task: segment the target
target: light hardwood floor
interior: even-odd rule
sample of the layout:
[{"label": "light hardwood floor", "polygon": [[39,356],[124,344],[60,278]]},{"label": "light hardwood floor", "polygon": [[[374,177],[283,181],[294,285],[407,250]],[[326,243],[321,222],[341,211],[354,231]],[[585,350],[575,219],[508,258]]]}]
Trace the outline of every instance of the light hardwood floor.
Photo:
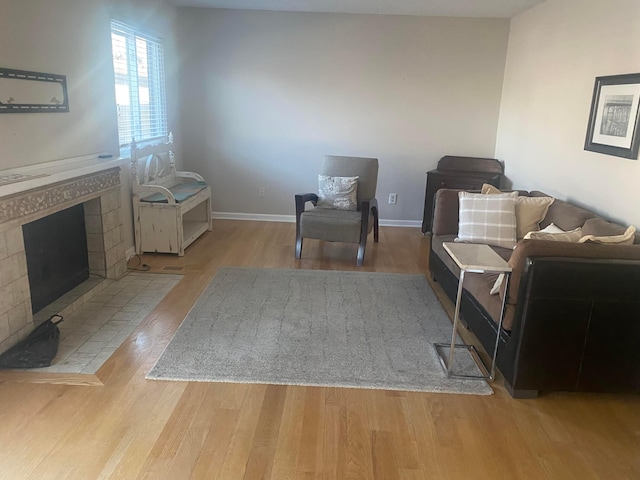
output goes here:
[{"label": "light hardwood floor", "polygon": [[[5,479],[189,479],[522,479],[640,479],[640,396],[554,393],[532,400],[513,400],[497,380],[493,397],[312,387],[148,381],[144,377],[219,266],[234,265],[262,267],[355,270],[356,246],[306,241],[301,262],[293,260],[294,224],[217,221],[213,229],[189,248],[185,257],[144,254],[143,259],[153,270],[185,274],[184,278],[149,316],[94,377],[68,385],[29,382],[25,376],[4,376],[0,382],[0,478]],[[428,240],[415,229],[382,227],[379,245],[369,244],[362,271],[427,273]]]}]

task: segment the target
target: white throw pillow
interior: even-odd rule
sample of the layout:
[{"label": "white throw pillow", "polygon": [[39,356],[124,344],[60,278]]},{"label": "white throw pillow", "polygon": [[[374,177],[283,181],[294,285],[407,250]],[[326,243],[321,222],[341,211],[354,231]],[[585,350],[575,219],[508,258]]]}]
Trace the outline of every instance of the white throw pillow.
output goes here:
[{"label": "white throw pillow", "polygon": [[357,210],[357,189],[358,177],[338,177],[318,175],[318,182],[319,184],[317,208],[333,209],[342,210],[353,211]]},{"label": "white throw pillow", "polygon": [[525,237],[525,239],[539,240],[556,241],[568,242],[577,243],[583,238],[582,233],[582,229],[579,227],[575,229],[570,231],[563,231],[559,228],[560,232],[551,232],[539,231],[529,232]]},{"label": "white throw pillow", "polygon": [[500,274],[496,280],[493,286],[490,291],[490,295],[494,295],[498,293],[504,280],[505,274]]},{"label": "white throw pillow", "polygon": [[558,227],[553,223],[552,223],[543,229],[539,230],[535,230],[527,233],[523,238],[525,239],[529,239],[531,234],[534,232],[547,233],[566,233],[564,230]]},{"label": "white throw pillow", "polygon": [[513,248],[516,243],[516,229],[515,200],[517,196],[517,192],[492,195],[487,195],[464,192],[459,192],[459,224],[457,241],[484,244],[507,248]]}]

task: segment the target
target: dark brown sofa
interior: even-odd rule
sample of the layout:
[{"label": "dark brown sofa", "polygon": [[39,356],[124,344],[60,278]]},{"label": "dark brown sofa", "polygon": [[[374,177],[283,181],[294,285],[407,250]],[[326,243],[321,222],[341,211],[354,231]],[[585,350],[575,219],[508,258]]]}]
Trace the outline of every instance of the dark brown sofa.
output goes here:
[{"label": "dark brown sofa", "polygon": [[[504,376],[507,389],[515,398],[534,397],[540,392],[563,391],[640,392],[640,257],[640,237],[636,236],[634,245],[607,245],[591,243],[574,243],[539,240],[520,240],[513,250],[493,247],[513,268],[508,294],[504,324],[499,337],[497,367]],[[434,207],[430,259],[430,270],[433,279],[439,283],[451,300],[455,302],[459,271],[442,246],[443,242],[453,241],[458,231],[458,190],[443,189],[438,191]],[[461,302],[462,320],[477,337],[487,351],[493,351],[497,335],[497,320],[504,289],[497,295],[488,294],[498,275],[484,274],[467,274]],[[624,227],[608,222],[594,213],[556,198],[539,226],[543,228],[552,223],[564,230],[582,227],[584,235],[616,235],[625,231]],[[541,192],[520,192],[521,195],[546,196]]]}]

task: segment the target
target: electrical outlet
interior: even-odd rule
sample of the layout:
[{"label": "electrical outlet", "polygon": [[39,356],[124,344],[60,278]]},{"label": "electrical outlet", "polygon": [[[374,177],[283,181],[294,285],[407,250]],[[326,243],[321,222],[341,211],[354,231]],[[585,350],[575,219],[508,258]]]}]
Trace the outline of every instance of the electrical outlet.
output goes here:
[{"label": "electrical outlet", "polygon": [[260,187],[259,190],[259,197],[265,197],[266,191],[265,187]]},{"label": "electrical outlet", "polygon": [[397,204],[397,193],[390,193],[389,196],[388,202],[390,205],[394,205]]}]

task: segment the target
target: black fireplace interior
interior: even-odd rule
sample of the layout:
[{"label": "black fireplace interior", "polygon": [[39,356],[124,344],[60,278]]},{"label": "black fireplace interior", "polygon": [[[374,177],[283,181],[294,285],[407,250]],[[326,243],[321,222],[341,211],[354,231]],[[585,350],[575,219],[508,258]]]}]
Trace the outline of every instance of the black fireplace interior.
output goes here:
[{"label": "black fireplace interior", "polygon": [[86,233],[84,214],[84,208],[81,204],[27,224],[23,225],[23,231],[31,296],[32,312],[36,313],[90,277],[89,272]]}]

